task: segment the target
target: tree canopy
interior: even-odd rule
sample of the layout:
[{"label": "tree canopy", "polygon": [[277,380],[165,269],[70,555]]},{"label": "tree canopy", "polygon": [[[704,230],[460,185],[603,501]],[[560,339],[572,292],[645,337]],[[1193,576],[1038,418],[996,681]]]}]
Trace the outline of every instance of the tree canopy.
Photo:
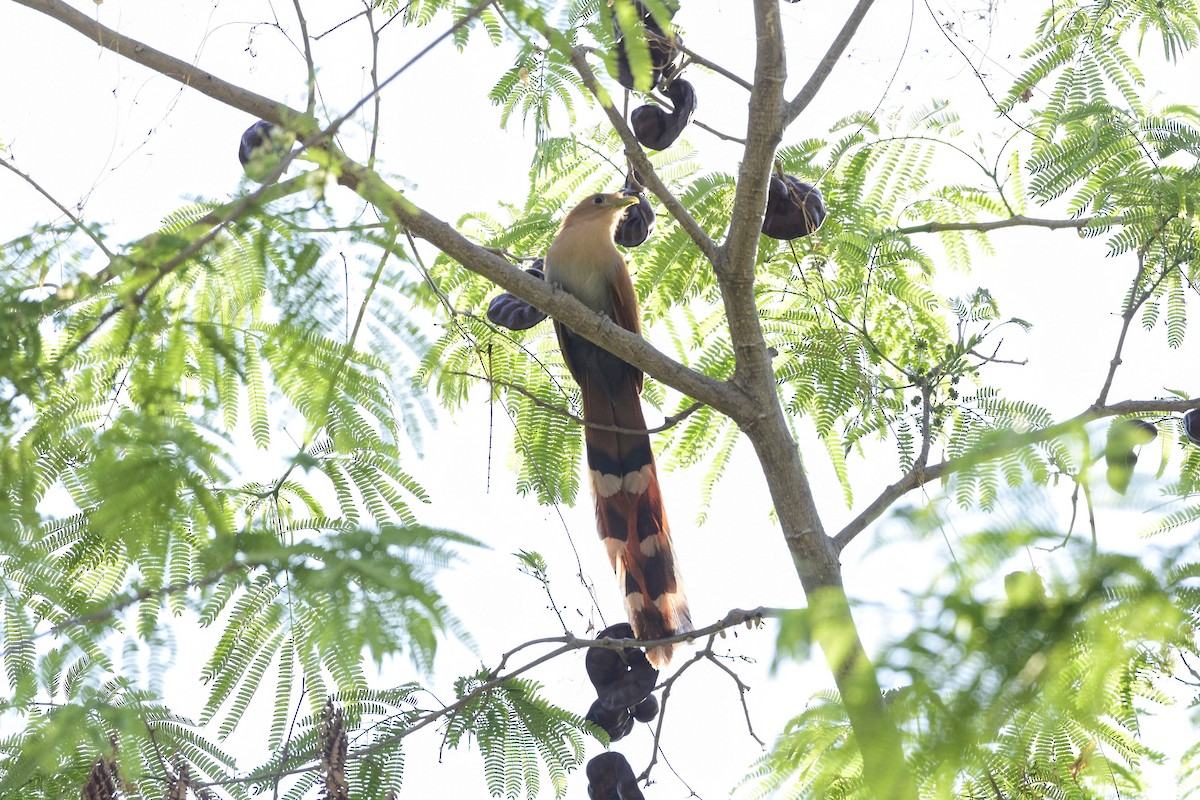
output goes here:
[{"label": "tree canopy", "polygon": [[[402,798],[409,774],[442,769],[440,753],[463,748],[482,757],[482,791],[496,797],[636,797],[608,751],[622,754],[647,797],[706,796],[725,789],[670,765],[670,738],[716,762],[734,737],[765,744],[733,791],[740,798],[1097,798],[1146,796],[1162,754],[1146,734],[1172,706],[1192,707],[1198,689],[1200,422],[1187,334],[1200,274],[1200,112],[1152,80],[1194,75],[1200,16],[1195,0],[1056,1],[1020,11],[1021,49],[1001,65],[984,41],[1005,4],[897,8],[867,0],[832,11],[793,1],[756,0],[717,10],[695,0],[392,0],[262,9],[269,22],[204,24],[192,41],[235,27],[251,60],[259,47],[290,48],[290,89],[221,69],[221,56],[160,50],[144,10],[111,0],[82,11],[61,0],[0,3],[0,41],[50,24],[64,46],[195,100],[228,130],[205,130],[228,160],[243,128],[244,181],[205,195],[165,178],[187,153],[154,152],[170,207],[158,226],[129,234],[49,175],[22,163],[22,140],[0,124],[2,194],[24,198],[13,234],[0,244],[0,652],[0,797]],[[529,508],[587,507],[580,399],[549,321],[517,326],[486,312],[502,292],[528,323],[546,314],[643,371],[654,449],[663,468],[687,476],[695,503],[665,505],[703,533],[718,512],[741,519],[708,536],[712,560],[764,565],[791,557],[790,600],[703,617],[658,681],[646,736],[628,740],[556,700],[555,682],[586,684],[583,654],[624,649],[594,636],[621,602],[610,576],[588,572],[579,549],[603,549],[562,520],[554,557],[505,533],[503,518],[477,530],[443,523],[486,492],[516,493]],[[626,330],[526,269],[544,256],[565,213],[585,196],[627,187],[657,215],[627,249],[646,337]],[[1021,338],[1052,321],[1013,314],[1001,299],[1007,235],[1056,236],[1024,292],[1046,294],[1062,257],[1089,261],[1097,277],[1055,303],[1103,308],[1106,331],[1065,330],[1047,349],[1072,353],[1089,368],[1031,388],[1013,380],[1030,356]],[[489,483],[438,496],[420,452],[450,438],[441,420],[487,408],[493,422]],[[771,638],[775,669],[820,668],[818,686],[765,685],[786,723],[781,731],[757,729],[745,695],[743,625]],[[893,85],[919,25],[971,84],[969,95],[918,94]],[[875,18],[909,36],[862,93],[828,88]],[[537,610],[452,578],[487,546],[517,551],[508,569],[534,580]],[[535,634],[480,651],[462,610],[482,597],[499,613],[530,617]],[[702,663],[725,680],[722,701],[747,728],[681,731],[674,721],[703,717],[708,696],[689,689]],[[96,120],[52,101],[41,111],[47,136],[84,136]],[[476,138],[469,153],[406,147],[405,124],[448,139],[465,125]],[[476,180],[447,192],[409,179],[450,159],[466,161]],[[166,668],[181,651],[202,663],[198,704],[182,697]],[[491,186],[514,140],[532,156],[518,192]],[[465,68],[408,97],[397,91],[437,55]],[[1180,798],[1200,789],[1200,748],[1191,729],[1178,768]],[[467,647],[478,667],[446,675],[447,647]],[[769,496],[770,514],[749,506],[743,486],[751,480]],[[48,47],[33,76],[69,56]],[[468,116],[455,92],[492,105]],[[410,756],[418,738],[439,758]],[[692,597],[720,590],[692,579]]]}]

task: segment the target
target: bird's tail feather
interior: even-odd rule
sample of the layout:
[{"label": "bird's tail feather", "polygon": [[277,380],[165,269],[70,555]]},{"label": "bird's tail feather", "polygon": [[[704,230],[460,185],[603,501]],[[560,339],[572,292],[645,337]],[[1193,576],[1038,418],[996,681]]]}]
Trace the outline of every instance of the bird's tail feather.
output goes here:
[{"label": "bird's tail feather", "polygon": [[[636,637],[647,640],[664,638],[693,630],[674,551],[648,434],[627,432],[646,430],[638,391],[632,380],[604,387],[584,379],[582,387],[585,418],[589,423],[626,429],[620,432],[587,426],[585,436],[599,534],[604,542],[624,596],[627,612]],[[657,667],[669,662],[674,645],[652,648],[647,655]]]}]

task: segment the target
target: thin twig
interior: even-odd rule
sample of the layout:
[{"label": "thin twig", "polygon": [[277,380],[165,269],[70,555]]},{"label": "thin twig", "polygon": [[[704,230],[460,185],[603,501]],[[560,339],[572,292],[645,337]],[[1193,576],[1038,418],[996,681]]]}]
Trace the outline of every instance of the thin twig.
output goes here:
[{"label": "thin twig", "polygon": [[1020,448],[1041,443],[1078,429],[1095,420],[1115,416],[1145,413],[1180,413],[1200,407],[1200,397],[1186,400],[1127,400],[1100,407],[1092,407],[1064,421],[1033,431],[996,431],[979,447],[961,456],[921,468],[916,464],[897,481],[884,489],[864,510],[833,537],[833,545],[840,551],[872,522],[876,520],[902,496],[913,489],[976,464],[991,460]]},{"label": "thin twig", "polygon": [[1036,227],[1048,229],[1082,229],[1094,226],[1121,225],[1124,221],[1123,217],[1102,217],[1096,216],[1073,219],[1050,219],[1029,217],[1022,215],[1015,215],[1007,219],[987,221],[945,222],[930,222],[894,229],[898,233],[904,234],[955,231],[985,232],[1000,229],[1018,227]]},{"label": "thin twig", "polygon": [[568,410],[544,401],[520,385],[499,379],[464,371],[448,371],[448,374],[480,380],[518,393],[530,399],[537,407],[554,412],[582,426],[598,430],[629,434],[654,434],[663,432],[673,427],[704,406],[701,402],[694,402],[677,414],[664,417],[664,422],[657,427],[645,429],[633,429],[590,422],[572,413]]},{"label": "thin twig", "polygon": [[300,28],[303,45],[303,49],[307,72],[307,79],[308,95],[306,105],[306,113],[311,116],[314,112],[316,101],[316,73],[310,39],[308,35],[306,19],[303,13],[299,0],[292,0]]},{"label": "thin twig", "polygon": [[[498,675],[483,682],[454,703],[423,715],[405,730],[347,754],[347,761],[363,758],[391,746],[444,717],[456,713],[480,696],[497,688],[508,681],[564,654],[586,648],[599,648],[616,650],[650,648],[667,644],[676,644],[714,636],[722,630],[767,618],[781,618],[792,611],[786,609],[760,607],[753,609],[733,609],[721,620],[696,631],[656,640],[578,638],[568,635],[538,639],[513,649],[512,654],[534,644],[561,644],[556,649],[537,657],[504,675]],[[251,783],[275,776],[275,770],[258,772],[241,777],[215,780],[199,785],[203,787]],[[319,761],[312,760],[304,765],[279,773],[280,777],[301,774],[320,767]],[[688,663],[681,667],[676,676],[697,659],[693,657]],[[703,651],[696,656],[704,658]]]},{"label": "thin twig", "polygon": [[101,609],[67,619],[42,632],[26,638],[13,641],[0,652],[0,658],[5,658],[15,651],[25,648],[46,637],[55,636],[72,627],[90,624],[107,620],[126,608],[149,599],[162,597],[212,585],[224,577],[239,570],[249,568],[257,565],[245,562],[232,562],[200,579],[176,582],[166,586],[153,589],[145,589]]},{"label": "thin twig", "polygon": [[746,699],[746,694],[750,689],[730,667],[720,661],[711,650],[707,654],[708,660],[728,675],[734,682],[739,692],[739,698],[743,709],[749,735],[764,749],[767,745],[758,737],[754,730]]},{"label": "thin twig", "polygon": [[742,78],[731,71],[702,56],[688,48],[676,39],[675,46],[692,61],[728,79],[734,83],[749,91],[753,89],[752,83]]},{"label": "thin twig", "polygon": [[93,241],[100,250],[111,260],[117,257],[107,248],[102,239],[89,228],[77,217],[31,177],[14,166],[6,159],[0,159],[0,165],[21,178],[52,204],[78,228]]}]

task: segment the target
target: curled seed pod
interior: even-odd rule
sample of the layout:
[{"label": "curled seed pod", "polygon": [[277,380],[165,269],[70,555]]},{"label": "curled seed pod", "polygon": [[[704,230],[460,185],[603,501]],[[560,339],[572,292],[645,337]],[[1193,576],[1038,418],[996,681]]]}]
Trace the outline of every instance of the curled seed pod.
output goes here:
[{"label": "curled seed pod", "polygon": [[659,709],[659,703],[655,695],[650,694],[635,706],[632,713],[635,720],[642,722],[650,722],[657,716]]},{"label": "curled seed pod", "polygon": [[257,182],[262,182],[277,169],[280,163],[290,152],[295,142],[295,135],[268,121],[260,120],[248,128],[242,135],[239,146],[238,156],[247,176]]},{"label": "curled seed pod", "polygon": [[[510,293],[502,293],[494,298],[489,304],[486,317],[494,324],[513,330],[524,330],[532,327],[547,318],[547,314],[520,298]],[[543,269],[544,261],[540,258],[533,261],[533,266],[525,270],[529,274],[544,281],[545,277]]]},{"label": "curled seed pod", "polygon": [[762,229],[763,234],[776,239],[789,240],[809,235],[819,228],[827,214],[820,191],[810,184],[802,182],[796,177],[788,175],[780,176],[772,175],[768,191],[768,199]]},{"label": "curled seed pod", "polygon": [[1106,479],[1112,489],[1122,494],[1126,492],[1131,481],[1138,456],[1133,447],[1152,442],[1157,436],[1157,427],[1141,419],[1127,419],[1114,422],[1108,429],[1104,453],[1107,468]]},{"label": "curled seed pod", "polygon": [[608,708],[601,700],[597,699],[592,704],[585,716],[586,720],[591,721],[606,732],[611,743],[623,738],[633,730],[634,720],[628,708]]},{"label": "curled seed pod", "polygon": [[631,767],[625,757],[619,752],[609,751],[592,758],[584,768],[589,781],[588,792],[591,800],[644,800],[644,796],[637,785],[636,778]]},{"label": "curled seed pod", "polygon": [[[639,0],[633,0],[633,4],[641,18],[651,66],[651,87],[657,85],[663,73],[679,56],[682,39],[675,33],[665,31],[654,18],[647,7]],[[627,89],[636,89],[635,80],[628,58],[623,33],[615,16],[613,20],[613,32],[616,49],[618,82]],[[677,4],[670,2],[664,4],[672,15],[677,9]]]},{"label": "curled seed pod", "polygon": [[[649,694],[657,682],[658,670],[651,666],[644,652],[639,649],[631,648],[620,651],[595,647],[589,649],[585,658],[585,669],[597,692],[599,701],[611,709],[627,709],[636,705]],[[627,623],[619,623],[600,632],[596,638],[600,640],[607,638],[620,639],[633,638],[632,627]]]},{"label": "curled seed pod", "polygon": [[616,244],[626,247],[635,247],[644,243],[652,231],[656,216],[653,208],[646,196],[640,191],[627,186],[622,192],[627,195],[638,197],[638,204],[627,208],[624,215],[619,222],[614,235],[614,240]]},{"label": "curled seed pod", "polygon": [[1193,444],[1200,445],[1200,411],[1193,409],[1186,412],[1183,416],[1182,420],[1185,436]]},{"label": "curled seed pod", "polygon": [[657,106],[649,104],[638,107],[630,114],[630,124],[636,139],[645,147],[655,150],[664,150],[676,141],[690,121],[698,105],[697,96],[693,86],[685,80],[676,79],[664,90],[675,108],[669,113]]},{"label": "curled seed pod", "polygon": [[1016,608],[1034,608],[1039,607],[1046,601],[1046,595],[1044,583],[1040,575],[1034,570],[1027,571],[1016,571],[1008,573],[1005,577],[1004,584],[1005,593],[1010,606]]}]

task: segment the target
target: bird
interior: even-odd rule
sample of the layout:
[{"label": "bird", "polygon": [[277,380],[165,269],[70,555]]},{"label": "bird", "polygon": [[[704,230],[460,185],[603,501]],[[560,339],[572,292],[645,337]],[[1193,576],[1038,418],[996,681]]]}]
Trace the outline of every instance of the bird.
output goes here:
[{"label": "bird", "polygon": [[[585,448],[599,532],[618,580],[635,638],[646,640],[665,638],[693,630],[672,541],[640,397],[643,385],[643,372],[555,320],[554,326],[565,364],[580,388],[583,411]],[[641,334],[640,312],[631,277],[623,257],[614,242],[614,232],[627,208],[637,203],[639,198],[618,193],[597,193],[586,198],[567,214],[545,255],[546,280],[564,290],[596,312],[634,334]],[[656,667],[670,662],[674,645],[651,647],[647,655]]]}]

